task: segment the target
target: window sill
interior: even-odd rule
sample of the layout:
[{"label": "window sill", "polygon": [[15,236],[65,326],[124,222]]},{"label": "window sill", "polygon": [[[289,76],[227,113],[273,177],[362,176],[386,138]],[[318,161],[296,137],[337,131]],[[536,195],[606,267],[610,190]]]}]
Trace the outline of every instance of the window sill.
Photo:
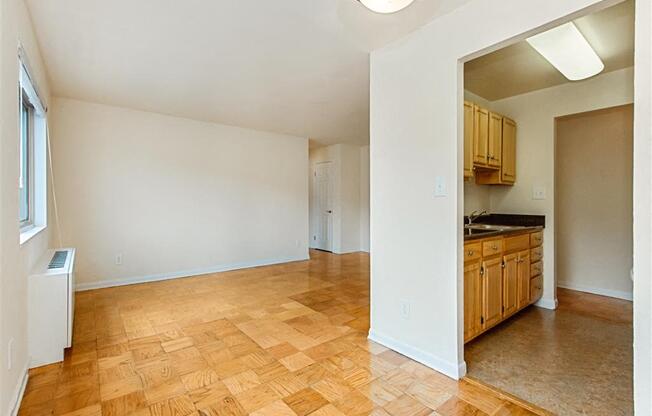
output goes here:
[{"label": "window sill", "polygon": [[27,229],[23,231],[21,231],[20,236],[20,245],[23,245],[42,231],[46,229],[48,227],[45,225],[41,225],[37,226],[34,226]]}]

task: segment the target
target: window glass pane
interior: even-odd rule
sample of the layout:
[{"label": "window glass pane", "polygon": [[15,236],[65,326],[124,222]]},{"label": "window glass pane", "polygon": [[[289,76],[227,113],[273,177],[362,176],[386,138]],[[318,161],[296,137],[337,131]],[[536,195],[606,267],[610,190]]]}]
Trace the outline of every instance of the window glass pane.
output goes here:
[{"label": "window glass pane", "polygon": [[20,167],[19,190],[19,219],[21,223],[29,221],[29,137],[29,109],[23,100],[21,104],[20,131]]}]

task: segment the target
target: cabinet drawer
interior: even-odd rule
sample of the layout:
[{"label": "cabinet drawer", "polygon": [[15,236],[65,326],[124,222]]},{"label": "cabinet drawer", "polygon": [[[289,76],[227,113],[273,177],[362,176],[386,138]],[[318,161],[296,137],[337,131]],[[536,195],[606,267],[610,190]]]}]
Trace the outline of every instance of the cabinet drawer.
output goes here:
[{"label": "cabinet drawer", "polygon": [[540,231],[539,232],[535,232],[530,234],[530,246],[533,247],[537,247],[542,245],[543,241],[543,233],[544,232]]},{"label": "cabinet drawer", "polygon": [[481,241],[476,243],[470,243],[464,245],[464,262],[480,259],[482,256],[482,245]]},{"label": "cabinet drawer", "polygon": [[524,250],[529,248],[530,239],[528,234],[519,235],[519,236],[504,238],[504,251],[507,252]]},{"label": "cabinet drawer", "polygon": [[542,274],[543,266],[543,265],[542,261],[538,261],[531,264],[531,277],[533,277],[538,276]]},{"label": "cabinet drawer", "polygon": [[482,253],[483,257],[487,257],[499,254],[501,254],[503,250],[503,242],[501,239],[499,239],[486,241],[482,243]]},{"label": "cabinet drawer", "polygon": [[537,301],[542,295],[543,291],[543,279],[541,275],[532,278],[530,282],[530,302],[533,303]]},{"label": "cabinet drawer", "polygon": [[543,248],[544,247],[541,246],[534,248],[531,249],[531,262],[536,262],[542,260],[543,256]]}]

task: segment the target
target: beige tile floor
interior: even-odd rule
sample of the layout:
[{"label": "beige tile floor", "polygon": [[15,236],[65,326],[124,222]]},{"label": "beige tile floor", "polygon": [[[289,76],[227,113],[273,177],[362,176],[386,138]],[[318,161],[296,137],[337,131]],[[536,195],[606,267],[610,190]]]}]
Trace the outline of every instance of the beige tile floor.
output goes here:
[{"label": "beige tile floor", "polygon": [[469,376],[508,392],[560,415],[605,415],[613,416],[633,414],[632,372],[632,302],[560,289],[558,290],[559,308],[555,311],[534,307],[530,307],[511,319],[466,345],[465,354]]},{"label": "beige tile floor", "polygon": [[310,261],[78,293],[73,348],[67,351],[64,363],[32,370],[19,415],[116,416],[184,416],[188,415],[319,416],[368,415],[378,416],[533,415],[527,405],[470,382],[453,380],[366,339],[369,323],[369,256],[365,254],[335,255],[312,251]]}]

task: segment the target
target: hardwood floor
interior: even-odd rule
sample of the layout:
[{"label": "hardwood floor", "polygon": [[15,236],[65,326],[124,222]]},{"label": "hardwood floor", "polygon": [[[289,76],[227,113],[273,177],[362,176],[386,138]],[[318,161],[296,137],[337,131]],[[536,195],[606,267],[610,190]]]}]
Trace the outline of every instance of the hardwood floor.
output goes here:
[{"label": "hardwood floor", "polygon": [[513,398],[497,393],[471,381],[455,381],[367,339],[369,320],[369,255],[363,254],[335,255],[314,251],[309,261],[78,293],[73,347],[67,352],[63,363],[32,370],[19,415],[116,416],[126,415],[177,416],[193,415],[318,416],[357,415],[391,416],[436,415],[525,415],[542,414]]}]

